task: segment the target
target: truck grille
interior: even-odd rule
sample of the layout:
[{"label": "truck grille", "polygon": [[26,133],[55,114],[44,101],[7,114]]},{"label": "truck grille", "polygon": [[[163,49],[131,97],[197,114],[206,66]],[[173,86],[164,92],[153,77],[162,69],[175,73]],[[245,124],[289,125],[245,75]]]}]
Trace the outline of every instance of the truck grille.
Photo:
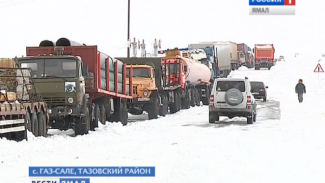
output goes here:
[{"label": "truck grille", "polygon": [[65,102],[65,97],[43,97],[44,102],[48,103],[57,104],[64,104]]}]

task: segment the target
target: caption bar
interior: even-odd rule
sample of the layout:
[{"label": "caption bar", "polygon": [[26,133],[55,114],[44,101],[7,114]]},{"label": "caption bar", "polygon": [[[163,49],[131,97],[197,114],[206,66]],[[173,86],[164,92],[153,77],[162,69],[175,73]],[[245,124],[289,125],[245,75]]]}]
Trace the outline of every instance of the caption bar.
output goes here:
[{"label": "caption bar", "polygon": [[155,177],[155,167],[29,167],[29,177]]}]

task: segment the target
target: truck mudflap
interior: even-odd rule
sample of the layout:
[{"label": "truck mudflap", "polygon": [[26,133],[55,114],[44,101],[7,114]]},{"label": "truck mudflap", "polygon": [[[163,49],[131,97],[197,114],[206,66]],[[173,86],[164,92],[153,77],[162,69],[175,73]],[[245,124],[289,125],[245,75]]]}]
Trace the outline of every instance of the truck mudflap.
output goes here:
[{"label": "truck mudflap", "polygon": [[26,130],[25,123],[24,119],[17,119],[13,120],[6,120],[0,121],[0,134],[4,134],[14,132],[24,131]]}]

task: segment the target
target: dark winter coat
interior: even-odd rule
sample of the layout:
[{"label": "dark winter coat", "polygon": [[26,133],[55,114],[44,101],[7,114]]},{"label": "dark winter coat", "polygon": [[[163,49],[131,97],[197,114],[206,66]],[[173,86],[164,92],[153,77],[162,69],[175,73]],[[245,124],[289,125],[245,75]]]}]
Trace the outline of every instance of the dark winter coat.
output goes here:
[{"label": "dark winter coat", "polygon": [[306,88],[304,84],[302,83],[298,83],[295,88],[295,92],[299,94],[306,93]]}]

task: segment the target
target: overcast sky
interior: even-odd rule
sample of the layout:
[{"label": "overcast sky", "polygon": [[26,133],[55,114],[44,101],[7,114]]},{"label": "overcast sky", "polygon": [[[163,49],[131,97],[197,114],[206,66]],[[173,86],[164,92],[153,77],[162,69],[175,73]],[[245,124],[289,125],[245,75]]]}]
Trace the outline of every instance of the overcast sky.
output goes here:
[{"label": "overcast sky", "polygon": [[[131,0],[131,38],[144,39],[147,44],[147,52],[151,52],[154,38],[161,39],[163,49],[177,47],[185,47],[190,43],[195,43],[201,41],[231,41],[239,43],[245,42],[251,47],[256,43],[275,43],[276,55],[293,56],[294,52],[310,51],[318,55],[325,50],[325,28],[324,23],[325,13],[323,9],[325,5],[325,1],[317,0],[298,0],[296,4],[296,15],[286,16],[255,16],[249,15],[249,9],[248,0],[193,0],[189,1],[181,0]],[[127,20],[127,0],[0,0],[0,57],[11,57],[25,55],[25,46],[37,46],[41,40],[48,39],[55,41],[61,37],[66,37],[77,42],[93,45],[98,45],[99,50],[112,56],[126,56]]]}]

